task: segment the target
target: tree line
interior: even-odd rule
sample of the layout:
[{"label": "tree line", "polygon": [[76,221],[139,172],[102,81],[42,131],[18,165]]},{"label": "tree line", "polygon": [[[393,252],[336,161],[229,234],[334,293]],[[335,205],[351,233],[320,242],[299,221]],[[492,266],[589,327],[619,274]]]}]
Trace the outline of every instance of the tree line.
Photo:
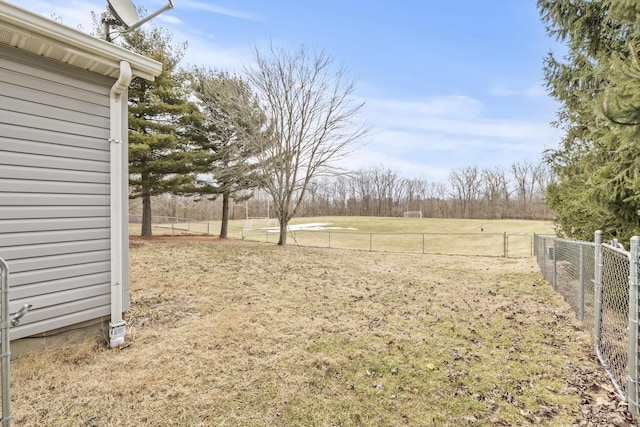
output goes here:
[{"label": "tree line", "polygon": [[[425,178],[405,178],[395,171],[382,165],[342,175],[320,177],[312,180],[301,203],[299,212],[300,216],[371,216],[402,217],[408,212],[419,212],[423,217],[440,218],[505,219],[553,219],[553,213],[545,205],[545,190],[553,178],[549,167],[543,162],[535,163],[524,161],[515,163],[508,168],[496,167],[484,170],[474,166],[451,171],[446,182],[429,181]],[[204,221],[221,219],[221,203],[189,197],[165,196],[154,202],[156,216],[177,217]],[[230,210],[230,219],[244,219],[248,217],[273,217],[273,207],[266,192],[254,191],[250,198],[234,204]]]}]

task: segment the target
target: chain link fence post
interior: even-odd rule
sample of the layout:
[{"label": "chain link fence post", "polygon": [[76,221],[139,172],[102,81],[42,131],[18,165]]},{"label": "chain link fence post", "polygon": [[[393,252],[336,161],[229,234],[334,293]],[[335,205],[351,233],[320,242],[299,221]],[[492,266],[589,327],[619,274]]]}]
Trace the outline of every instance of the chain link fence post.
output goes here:
[{"label": "chain link fence post", "polygon": [[584,321],[585,295],[585,282],[584,278],[585,274],[584,248],[585,246],[581,243],[579,246],[579,295],[578,314],[578,318],[580,321]]},{"label": "chain link fence post", "polygon": [[503,257],[507,258],[508,256],[508,240],[507,233],[505,232],[503,232]]},{"label": "chain link fence post", "polygon": [[546,238],[542,237],[542,263],[543,277],[548,280],[547,273],[547,267],[546,242]]},{"label": "chain link fence post", "polygon": [[552,286],[554,290],[557,290],[557,256],[558,258],[557,251],[558,253],[557,241],[555,238],[553,241],[553,260],[552,258],[553,263],[552,282]]},{"label": "chain link fence post", "polygon": [[534,249],[535,233],[532,237],[531,235],[530,248],[530,256],[532,256],[533,257],[535,253]]},{"label": "chain link fence post", "polygon": [[603,233],[600,229],[595,232],[595,252],[594,259],[595,263],[594,286],[594,323],[593,327],[594,345],[596,354],[600,355],[601,322],[602,324],[602,273],[603,269],[602,258],[602,253]]},{"label": "chain link fence post", "polygon": [[628,351],[627,376],[627,395],[628,409],[632,414],[637,416],[639,414],[638,399],[638,295],[638,258],[640,250],[640,237],[635,236],[631,238],[630,259],[629,288]]}]

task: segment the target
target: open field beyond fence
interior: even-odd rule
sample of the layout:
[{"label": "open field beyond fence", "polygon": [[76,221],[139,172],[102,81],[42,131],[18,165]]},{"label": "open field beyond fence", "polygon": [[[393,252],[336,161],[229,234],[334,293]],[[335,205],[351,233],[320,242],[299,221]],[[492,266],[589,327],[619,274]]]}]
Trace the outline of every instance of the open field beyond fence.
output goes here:
[{"label": "open field beyond fence", "polygon": [[[294,218],[290,223],[291,229],[288,235],[288,243],[293,245],[386,252],[476,255],[520,257],[532,257],[533,234],[554,234],[553,223],[548,221],[510,220],[487,220],[420,218],[351,217]],[[153,234],[157,236],[219,235],[220,221],[205,222],[163,217],[159,217],[154,220]],[[228,238],[274,243],[278,241],[278,222],[274,219],[230,220]],[[141,226],[137,222],[141,217],[132,215],[130,229],[131,235],[140,235]]]},{"label": "open field beyond fence", "polygon": [[582,332],[568,304],[539,275],[532,259],[520,259],[380,253],[269,245],[255,242],[182,239],[133,239],[131,253],[131,310],[126,314],[128,333],[124,347],[110,350],[93,344],[30,354],[12,363],[12,410],[16,426],[392,426],[529,425],[533,423],[552,426],[586,425],[585,390],[593,401],[608,393],[598,383],[585,383],[584,373],[598,372],[600,367],[591,359],[587,335]]}]

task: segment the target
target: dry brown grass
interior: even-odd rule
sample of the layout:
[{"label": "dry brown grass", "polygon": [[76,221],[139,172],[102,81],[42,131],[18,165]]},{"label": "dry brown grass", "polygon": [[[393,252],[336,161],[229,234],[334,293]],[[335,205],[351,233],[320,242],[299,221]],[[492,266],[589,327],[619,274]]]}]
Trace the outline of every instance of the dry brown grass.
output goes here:
[{"label": "dry brown grass", "polygon": [[90,344],[29,355],[12,363],[12,410],[16,426],[393,426],[526,425],[538,421],[545,425],[565,426],[584,419],[574,381],[575,369],[595,370],[585,336],[579,329],[567,304],[541,280],[531,259],[514,259],[377,253],[266,245],[246,242],[159,240],[136,241],[131,251],[132,292],[126,344],[118,350]]}]

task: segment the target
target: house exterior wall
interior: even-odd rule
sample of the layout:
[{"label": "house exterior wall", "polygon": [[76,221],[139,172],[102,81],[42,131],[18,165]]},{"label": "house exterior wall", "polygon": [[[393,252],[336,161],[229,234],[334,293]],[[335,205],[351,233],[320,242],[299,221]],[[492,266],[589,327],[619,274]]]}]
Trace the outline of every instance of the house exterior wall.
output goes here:
[{"label": "house exterior wall", "polygon": [[[102,318],[110,314],[111,263],[110,254],[110,189],[109,90],[116,80],[0,44],[0,255],[9,265],[10,313],[16,312],[24,303],[33,304],[32,309],[22,320],[20,325],[11,329],[11,339],[21,338]],[[128,252],[128,234],[124,229],[122,255],[124,270],[123,297],[123,312],[129,307]],[[126,185],[127,158],[122,163],[124,217],[127,212]],[[121,113],[126,119],[126,102]]]}]

